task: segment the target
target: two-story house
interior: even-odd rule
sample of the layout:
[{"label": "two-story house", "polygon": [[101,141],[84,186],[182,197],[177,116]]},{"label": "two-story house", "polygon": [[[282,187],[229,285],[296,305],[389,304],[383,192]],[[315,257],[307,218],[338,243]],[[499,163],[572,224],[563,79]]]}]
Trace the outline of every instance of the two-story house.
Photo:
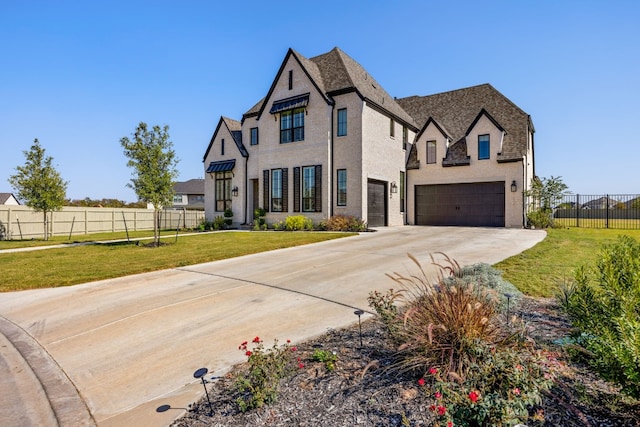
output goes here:
[{"label": "two-story house", "polygon": [[358,63],[338,48],[309,59],[289,49],[266,96],[245,113],[240,122],[224,117],[220,119],[205,153],[205,215],[209,220],[231,207],[236,223],[252,223],[254,208],[266,209],[269,224],[292,215],[302,214],[317,222],[335,215],[352,215],[365,219],[370,227],[421,224],[475,225],[521,227],[524,223],[523,191],[533,173],[533,128],[529,117],[489,85],[459,90],[461,96],[441,95],[395,99]]}]

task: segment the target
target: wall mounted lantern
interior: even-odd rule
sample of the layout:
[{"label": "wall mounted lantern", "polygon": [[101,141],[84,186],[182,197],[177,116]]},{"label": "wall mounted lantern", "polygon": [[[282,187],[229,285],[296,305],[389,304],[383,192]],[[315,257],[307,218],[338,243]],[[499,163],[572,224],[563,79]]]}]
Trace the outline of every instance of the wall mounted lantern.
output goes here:
[{"label": "wall mounted lantern", "polygon": [[395,181],[391,183],[390,188],[390,192],[393,194],[398,192],[398,188],[396,183]]},{"label": "wall mounted lantern", "polygon": [[516,192],[517,190],[517,185],[515,180],[513,180],[511,184],[511,192]]},{"label": "wall mounted lantern", "polygon": [[231,192],[233,197],[237,197],[238,195],[238,187],[236,186],[234,186]]}]

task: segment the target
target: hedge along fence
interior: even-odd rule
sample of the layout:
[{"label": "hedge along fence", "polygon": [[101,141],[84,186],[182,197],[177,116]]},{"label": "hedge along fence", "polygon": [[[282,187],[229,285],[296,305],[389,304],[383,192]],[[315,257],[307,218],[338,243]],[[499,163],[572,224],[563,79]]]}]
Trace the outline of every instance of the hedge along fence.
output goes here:
[{"label": "hedge along fence", "polygon": [[[67,236],[96,233],[127,231],[152,230],[154,222],[154,211],[150,209],[112,208],[64,207],[59,211],[48,213],[48,224],[50,236]],[[25,206],[2,205],[0,209],[0,220],[6,229],[6,239],[39,239],[44,237],[43,228],[43,214]],[[164,229],[193,228],[197,227],[204,218],[204,212],[179,209],[167,209],[160,212],[159,226]]]}]

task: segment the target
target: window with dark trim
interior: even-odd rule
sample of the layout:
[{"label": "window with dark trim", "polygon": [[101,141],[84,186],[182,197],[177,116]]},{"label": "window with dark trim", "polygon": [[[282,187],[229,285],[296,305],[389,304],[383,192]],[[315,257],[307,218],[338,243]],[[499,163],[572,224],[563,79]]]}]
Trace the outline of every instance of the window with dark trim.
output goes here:
[{"label": "window with dark trim", "polygon": [[403,134],[402,136],[403,150],[406,150],[408,141],[408,130],[407,126],[403,126]]},{"label": "window with dark trim", "polygon": [[436,162],[436,142],[437,141],[433,140],[431,141],[427,141],[426,146],[426,163],[429,164],[435,164]]},{"label": "window with dark trim", "polygon": [[250,145],[258,145],[259,142],[258,137],[258,128],[256,127],[250,129]]},{"label": "window with dark trim", "polygon": [[337,206],[347,206],[347,169],[337,169]]},{"label": "window with dark trim", "polygon": [[283,111],[280,116],[280,143],[287,143],[304,140],[304,124],[305,108],[298,108],[291,110]]},{"label": "window with dark trim", "polygon": [[216,172],[215,177],[215,198],[216,202],[215,209],[216,212],[222,212],[226,209],[231,208],[231,195],[232,171],[227,171],[225,172]]},{"label": "window with dark trim", "polygon": [[315,172],[315,166],[302,167],[302,212],[315,212],[315,192],[316,190],[315,185],[316,181]]},{"label": "window with dark trim", "polygon": [[347,134],[347,109],[345,108],[341,108],[343,109],[338,109],[337,114],[337,136],[346,136]]},{"label": "window with dark trim", "polygon": [[225,149],[225,140],[223,139],[221,139],[221,155],[224,155]]},{"label": "window with dark trim", "polygon": [[291,70],[289,70],[288,75],[288,89],[291,90],[293,89],[293,71]]},{"label": "window with dark trim", "polygon": [[393,119],[394,118],[390,118],[390,137],[394,138],[395,136],[395,123]]},{"label": "window with dark trim", "polygon": [[272,169],[271,172],[271,212],[283,212],[283,184],[282,169]]},{"label": "window with dark trim", "polygon": [[400,198],[400,212],[405,212],[405,172],[401,170],[400,175],[400,186],[399,190]]},{"label": "window with dark trim", "polygon": [[490,157],[490,137],[487,133],[486,135],[479,135],[478,138],[478,158],[479,160],[484,159],[489,159]]}]

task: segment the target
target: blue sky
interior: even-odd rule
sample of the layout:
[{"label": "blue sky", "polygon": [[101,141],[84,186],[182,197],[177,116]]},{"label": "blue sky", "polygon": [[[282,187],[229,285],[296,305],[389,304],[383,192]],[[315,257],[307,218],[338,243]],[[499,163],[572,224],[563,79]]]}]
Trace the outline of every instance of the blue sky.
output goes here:
[{"label": "blue sky", "polygon": [[116,198],[130,202],[138,199],[126,186],[132,175],[118,140],[131,135],[139,122],[168,126],[179,161],[179,180],[204,177],[202,157],[221,114],[237,119],[266,94],[289,47],[310,58],[338,46],[361,64],[393,96],[427,95],[489,82],[531,116],[536,127],[535,144],[536,174],[542,177],[561,176],[572,192],[583,194],[640,194],[639,129],[640,118],[640,1],[557,1],[347,1],[272,2],[154,1],[40,1],[0,0],[0,192],[12,192],[8,179],[25,160],[23,153],[37,137],[68,185],[68,198]]}]

